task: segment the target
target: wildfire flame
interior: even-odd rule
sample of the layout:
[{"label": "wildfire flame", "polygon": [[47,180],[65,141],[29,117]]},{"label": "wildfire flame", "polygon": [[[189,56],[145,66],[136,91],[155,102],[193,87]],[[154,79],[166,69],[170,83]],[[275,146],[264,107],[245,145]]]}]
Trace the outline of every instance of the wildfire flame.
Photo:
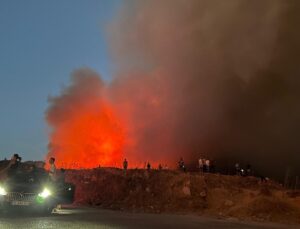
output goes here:
[{"label": "wildfire flame", "polygon": [[51,152],[48,156],[54,156],[57,160],[59,167],[77,168],[79,167],[90,168],[99,166],[114,166],[116,161],[120,161],[122,157],[124,138],[122,131],[122,127],[113,113],[111,108],[107,105],[99,105],[100,109],[92,111],[88,110],[81,110],[74,114],[74,116],[63,125],[51,136]]},{"label": "wildfire flame", "polygon": [[[114,166],[123,160],[123,155],[125,138],[124,133],[124,128],[122,124],[115,114],[113,107],[98,92],[102,90],[102,85],[98,76],[85,76],[76,78],[74,83],[60,96],[53,99],[50,107],[47,112],[47,120],[53,130],[50,135],[49,152],[47,156],[47,162],[50,157],[56,157],[56,166],[66,168],[91,168],[101,166]],[[84,89],[89,88],[88,92]]]}]

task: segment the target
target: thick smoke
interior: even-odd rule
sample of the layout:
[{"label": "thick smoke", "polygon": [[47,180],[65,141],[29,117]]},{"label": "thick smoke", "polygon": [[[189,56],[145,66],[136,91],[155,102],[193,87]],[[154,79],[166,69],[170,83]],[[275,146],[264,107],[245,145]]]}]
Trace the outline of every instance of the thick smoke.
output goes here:
[{"label": "thick smoke", "polygon": [[299,84],[299,59],[300,39],[298,27],[300,21],[299,16],[299,1],[269,0],[260,1],[246,0],[144,0],[127,1],[117,18],[109,27],[112,55],[117,65],[116,75],[110,87],[111,98],[128,124],[128,135],[132,141],[127,147],[126,153],[141,160],[162,160],[175,161],[181,156],[191,160],[203,156],[220,160],[227,158],[251,163],[259,170],[265,173],[282,176],[287,166],[299,168],[300,108],[298,104],[300,99]]},{"label": "thick smoke", "polygon": [[[95,160],[101,164],[112,165],[122,159],[123,155],[136,164],[148,161],[173,165],[182,155],[185,160],[196,161],[201,156],[216,160],[218,167],[223,163],[232,164],[237,161],[244,163],[251,163],[255,169],[269,175],[282,177],[286,168],[291,166],[299,175],[300,147],[298,141],[300,137],[300,108],[298,104],[300,97],[300,84],[298,63],[300,59],[299,10],[300,3],[296,0],[162,0],[127,0],[118,16],[108,27],[108,38],[116,68],[112,82],[105,86],[97,74],[88,70],[82,70],[75,73],[71,86],[65,89],[61,96],[52,98],[47,113],[47,121],[53,129],[50,139],[49,155],[66,155],[76,161],[80,160],[91,166],[95,166]],[[84,125],[91,122],[84,119],[83,124],[77,125],[77,118],[87,113],[98,120],[95,125]],[[79,143],[79,148],[70,147],[75,143]],[[81,133],[73,136],[77,132]]]}]

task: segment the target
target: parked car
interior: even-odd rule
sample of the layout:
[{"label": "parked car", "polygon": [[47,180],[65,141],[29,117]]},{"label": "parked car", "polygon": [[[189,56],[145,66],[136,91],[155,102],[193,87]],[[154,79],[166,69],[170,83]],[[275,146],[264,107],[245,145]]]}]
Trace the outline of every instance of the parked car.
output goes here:
[{"label": "parked car", "polygon": [[0,211],[9,211],[13,209],[22,209],[35,210],[41,213],[51,213],[54,208],[59,204],[68,204],[72,203],[74,198],[75,186],[71,184],[67,183],[63,180],[59,180],[55,182],[51,181],[47,172],[45,169],[32,167],[22,163],[20,163],[19,168],[13,173],[9,174],[4,181],[0,182]]}]

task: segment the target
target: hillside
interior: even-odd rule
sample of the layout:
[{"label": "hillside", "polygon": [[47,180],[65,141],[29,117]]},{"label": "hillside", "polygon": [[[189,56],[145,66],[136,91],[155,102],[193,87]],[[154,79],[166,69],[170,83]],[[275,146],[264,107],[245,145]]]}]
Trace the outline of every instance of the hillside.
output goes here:
[{"label": "hillside", "polygon": [[75,204],[82,205],[96,206],[105,208],[138,212],[148,212],[159,213],[163,212],[176,213],[182,213],[208,215],[220,217],[232,217],[245,220],[268,221],[287,223],[300,223],[300,195],[296,192],[289,192],[276,183],[271,181],[262,184],[259,179],[254,177],[249,177],[227,176],[215,174],[207,174],[203,175],[196,173],[185,173],[177,171],[162,171],[130,170],[126,172],[118,169],[102,168],[91,170],[72,170],[66,171],[66,181],[76,184]]}]

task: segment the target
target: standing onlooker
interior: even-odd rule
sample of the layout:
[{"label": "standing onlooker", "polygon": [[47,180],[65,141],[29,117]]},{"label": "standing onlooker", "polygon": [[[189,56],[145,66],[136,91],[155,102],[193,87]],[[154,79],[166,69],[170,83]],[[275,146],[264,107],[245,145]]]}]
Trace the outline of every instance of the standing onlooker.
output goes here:
[{"label": "standing onlooker", "polygon": [[125,158],[123,162],[123,169],[126,171],[128,167],[128,162],[126,158]]},{"label": "standing onlooker", "polygon": [[199,170],[201,174],[204,172],[203,167],[204,169],[203,165],[204,166],[203,160],[201,157],[198,161],[199,166]]},{"label": "standing onlooker", "polygon": [[18,154],[14,154],[11,158],[11,159],[8,164],[7,167],[2,170],[0,174],[0,177],[4,177],[3,178],[8,176],[9,177],[13,177],[18,171],[19,165],[22,159]]},{"label": "standing onlooker", "polygon": [[207,172],[206,159],[202,159],[203,167],[203,173],[206,173]]},{"label": "standing onlooker", "polygon": [[151,169],[151,165],[149,161],[147,164],[147,170],[150,170]]},{"label": "standing onlooker", "polygon": [[210,160],[206,159],[205,163],[206,167],[206,170],[209,174],[210,170]]},{"label": "standing onlooker", "polygon": [[182,157],[181,157],[178,163],[179,169],[184,171],[185,173],[186,169],[186,168]]},{"label": "standing onlooker", "polygon": [[57,179],[56,175],[57,171],[56,172],[55,158],[53,157],[52,156],[49,160],[50,168],[49,172],[49,176],[52,181],[56,181],[56,177]]}]

